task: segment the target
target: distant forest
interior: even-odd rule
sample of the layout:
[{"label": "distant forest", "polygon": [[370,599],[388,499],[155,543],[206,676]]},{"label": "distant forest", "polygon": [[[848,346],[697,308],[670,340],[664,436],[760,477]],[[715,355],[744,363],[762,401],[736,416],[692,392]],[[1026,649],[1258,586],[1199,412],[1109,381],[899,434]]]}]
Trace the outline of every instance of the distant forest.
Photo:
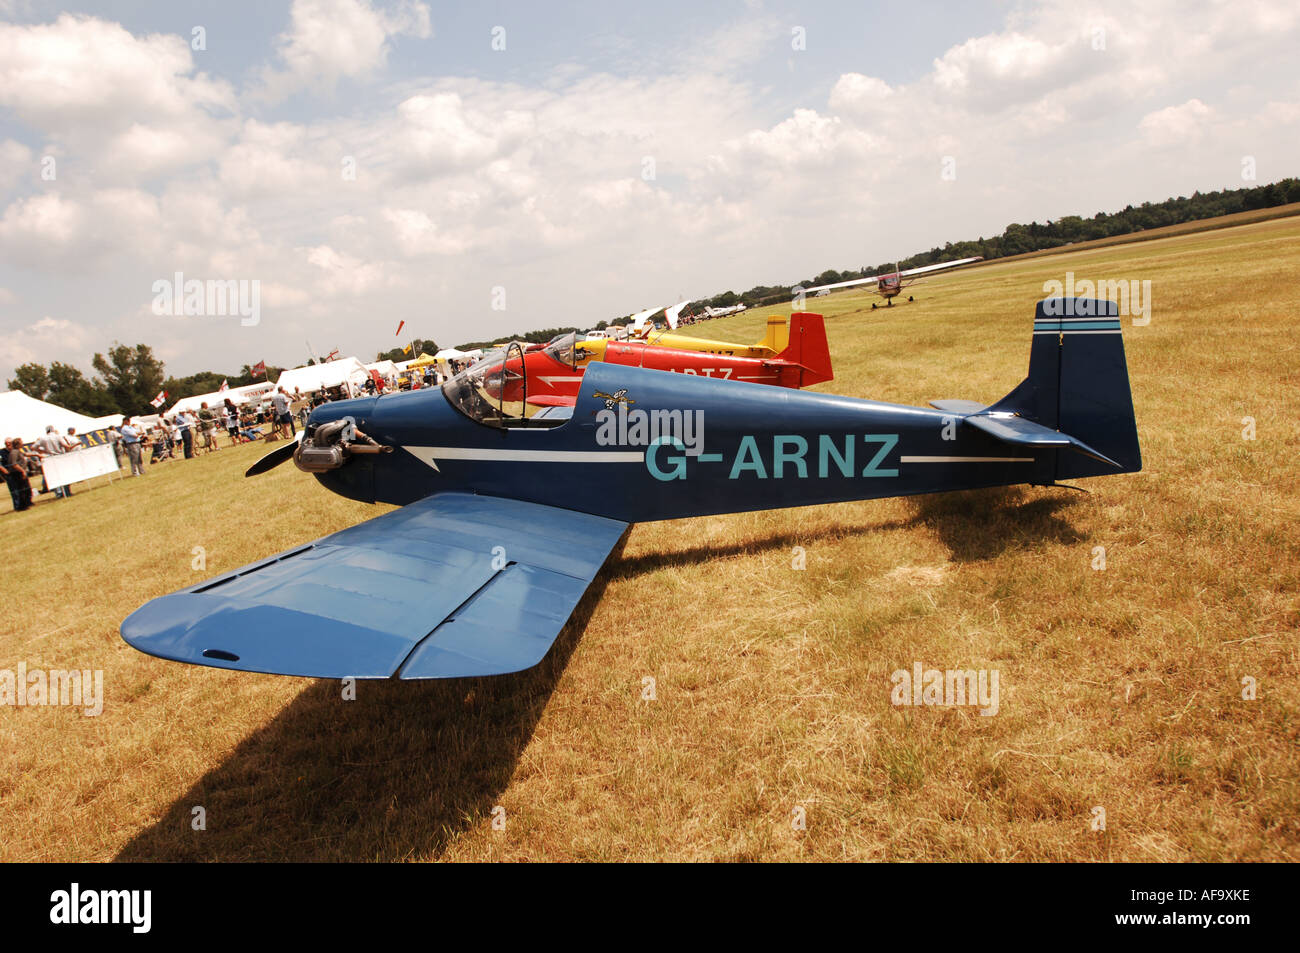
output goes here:
[{"label": "distant forest", "polygon": [[[998,258],[1230,214],[1300,202],[1300,178],[1286,178],[1274,183],[1251,188],[1192,194],[1084,218],[1072,215],[1044,223],[1010,224],[999,236],[946,244],[897,261],[903,269],[964,257]],[[128,346],[116,342],[106,355],[93,354],[92,365],[99,376],[87,377],[77,368],[57,361],[48,366],[33,363],[19,366],[7,387],[93,417],[111,413],[141,414],[151,411],[150,401],[161,389],[167,392],[167,406],[181,398],[215,390],[224,379],[232,387],[263,378],[245,364],[238,373],[207,371],[181,378],[167,376],[163,364],[146,344]],[[757,286],[739,294],[729,291],[692,303],[694,307],[727,307],[742,303],[751,307],[789,301],[795,287],[810,287],[855,279],[893,270],[894,260],[856,270],[827,270],[813,278],[788,286]],[[376,354],[376,359],[404,360],[423,351],[433,353],[439,348],[434,341],[416,339],[410,354],[403,347]],[[515,338],[535,344],[577,328],[559,327],[527,332]],[[458,344],[463,351],[493,345],[493,341]],[[630,315],[597,324],[595,329],[626,323]],[[275,380],[280,369],[268,364],[266,379]]]}]

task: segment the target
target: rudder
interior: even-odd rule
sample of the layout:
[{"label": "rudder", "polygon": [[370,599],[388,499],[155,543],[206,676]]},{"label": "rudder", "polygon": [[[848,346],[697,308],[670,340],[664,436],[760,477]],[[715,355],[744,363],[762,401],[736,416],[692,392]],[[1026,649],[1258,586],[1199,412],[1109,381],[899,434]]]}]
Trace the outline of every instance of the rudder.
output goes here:
[{"label": "rudder", "polygon": [[1119,464],[1119,469],[1085,454],[1067,452],[1057,454],[1056,480],[1141,470],[1141,457],[1117,304],[1113,301],[1083,298],[1052,298],[1037,302],[1029,371],[1025,380],[987,412],[1012,412],[1051,429],[1070,435]]},{"label": "rudder", "polygon": [[833,374],[823,316],[815,313],[798,312],[791,315],[789,325],[789,345],[777,354],[777,358],[800,366],[799,388],[833,380]]}]

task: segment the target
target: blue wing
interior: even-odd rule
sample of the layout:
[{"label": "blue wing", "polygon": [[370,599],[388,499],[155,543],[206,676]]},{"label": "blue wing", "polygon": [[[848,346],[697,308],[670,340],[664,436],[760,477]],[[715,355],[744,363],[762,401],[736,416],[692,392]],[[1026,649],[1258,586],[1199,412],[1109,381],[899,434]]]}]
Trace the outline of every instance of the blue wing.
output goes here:
[{"label": "blue wing", "polygon": [[144,652],[168,659],[231,669],[300,676],[423,679],[501,674],[525,669],[539,663],[629,524],[538,504],[459,493],[435,494],[403,508],[179,592],[152,600],[125,619],[120,630],[126,642]]}]

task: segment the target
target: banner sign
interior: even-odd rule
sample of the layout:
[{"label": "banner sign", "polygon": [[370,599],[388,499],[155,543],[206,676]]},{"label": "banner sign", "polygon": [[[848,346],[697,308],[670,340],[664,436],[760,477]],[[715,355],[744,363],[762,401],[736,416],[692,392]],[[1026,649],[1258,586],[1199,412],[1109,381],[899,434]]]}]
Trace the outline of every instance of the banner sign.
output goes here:
[{"label": "banner sign", "polygon": [[108,428],[75,435],[84,446],[92,446],[111,445],[111,432]]},{"label": "banner sign", "polygon": [[115,455],[110,445],[98,445],[44,458],[42,465],[46,485],[50,487],[66,486],[76,482],[87,480],[97,476],[116,473],[119,469]]}]

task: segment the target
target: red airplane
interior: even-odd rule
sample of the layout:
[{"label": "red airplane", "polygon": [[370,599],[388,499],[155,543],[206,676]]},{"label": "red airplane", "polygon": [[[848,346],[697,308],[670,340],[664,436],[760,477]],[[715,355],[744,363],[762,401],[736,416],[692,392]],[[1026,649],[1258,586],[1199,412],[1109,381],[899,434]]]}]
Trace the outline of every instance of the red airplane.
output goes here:
[{"label": "red airplane", "polygon": [[[887,306],[892,306],[892,299],[900,294],[902,289],[924,275],[980,261],[982,257],[977,256],[919,267],[901,271],[896,263],[894,272],[886,274],[851,280],[805,289],[805,293],[821,296],[835,290],[863,285],[875,284],[879,295],[886,300]],[[878,306],[873,302],[872,309]],[[912,295],[907,300],[912,301]]]},{"label": "red airplane", "polygon": [[[521,404],[519,416],[529,416],[526,407],[571,406],[576,400],[586,368],[592,361],[793,388],[800,388],[834,379],[822,315],[796,312],[790,319],[788,343],[783,350],[771,357],[747,357],[655,345],[639,341],[579,340],[576,333],[566,334],[535,350],[515,343],[464,372],[477,379],[477,385],[498,396],[507,404]],[[752,350],[742,345],[737,350]]]}]

